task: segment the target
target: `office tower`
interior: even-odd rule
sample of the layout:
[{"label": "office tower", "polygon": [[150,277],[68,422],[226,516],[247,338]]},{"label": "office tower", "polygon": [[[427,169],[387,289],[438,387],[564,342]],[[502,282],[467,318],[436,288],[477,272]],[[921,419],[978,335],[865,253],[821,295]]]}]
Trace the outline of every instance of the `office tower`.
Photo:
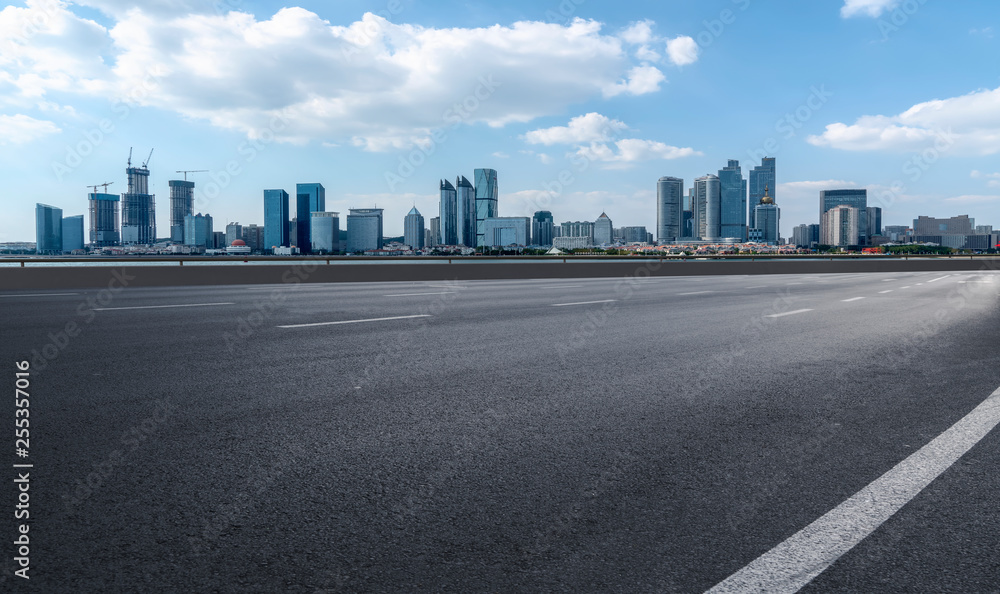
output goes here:
[{"label": "office tower", "polygon": [[265,216],[264,239],[264,252],[271,252],[274,248],[290,246],[289,225],[289,195],[283,189],[264,190],[264,210]]},{"label": "office tower", "polygon": [[329,212],[315,211],[310,214],[310,248],[313,253],[328,254],[340,251],[339,212]]},{"label": "office tower", "polygon": [[296,209],[295,216],[297,223],[297,241],[296,245],[303,254],[311,251],[311,212],[325,212],[325,187],[319,183],[301,183],[296,185]]},{"label": "office tower", "polygon": [[297,241],[299,229],[298,226],[298,221],[297,217],[292,217],[289,222],[288,227],[288,233],[289,241],[292,247],[298,247],[298,241]]},{"label": "office tower", "polygon": [[62,251],[65,253],[84,249],[84,218],[83,215],[62,218]]},{"label": "office tower", "polygon": [[765,193],[760,202],[754,209],[755,230],[754,239],[758,241],[774,245],[779,243],[780,239],[780,210],[776,205],[773,198],[769,193],[769,188],[765,188]]},{"label": "office tower", "polygon": [[622,241],[627,244],[646,243],[648,239],[649,234],[645,226],[631,226],[629,227],[623,227],[621,231]]},{"label": "office tower", "polygon": [[683,179],[672,177],[660,177],[657,183],[657,240],[662,243],[674,242],[683,236],[683,204],[684,184]]},{"label": "office tower", "polygon": [[440,185],[440,203],[439,207],[441,234],[440,241],[440,245],[458,245],[458,227],[457,194],[456,188],[447,180],[441,180]]},{"label": "office tower", "polygon": [[765,188],[769,191],[772,198],[776,198],[776,163],[775,158],[768,158],[766,157],[762,159],[761,165],[753,168],[749,173],[748,194],[749,215],[748,228],[757,228],[753,219],[754,210],[765,194]]},{"label": "office tower", "polygon": [[[867,189],[844,189],[842,190],[820,191],[820,221],[825,213],[832,208],[843,205],[855,208],[859,211],[858,243],[848,245],[862,245],[866,243],[867,231]],[[825,245],[835,245],[824,242],[820,242]]]},{"label": "office tower", "polygon": [[463,176],[459,176],[456,180],[457,238],[457,244],[469,247],[476,247],[476,200],[475,189],[470,181]]},{"label": "office tower", "polygon": [[548,211],[536,211],[532,218],[532,226],[530,244],[548,248],[552,245],[554,221],[552,214]]},{"label": "office tower", "polygon": [[697,236],[696,233],[694,210],[695,199],[694,194],[694,187],[688,189],[683,199],[682,230],[682,238],[693,238]]},{"label": "office tower", "polygon": [[867,207],[866,212],[867,221],[866,222],[866,232],[868,237],[877,236],[882,235],[882,209],[879,207]]},{"label": "office tower", "polygon": [[225,232],[221,231],[213,231],[211,236],[210,247],[216,249],[226,249],[226,236]]},{"label": "office tower", "polygon": [[481,168],[475,170],[476,219],[477,223],[477,246],[483,245],[485,229],[484,223],[487,218],[494,218],[499,216],[498,207],[498,178],[496,170],[492,169]]},{"label": "office tower", "polygon": [[434,243],[433,237],[430,229],[425,228],[424,233],[424,247],[427,248],[431,247]]},{"label": "office tower", "polygon": [[614,235],[613,223],[606,213],[602,213],[594,224],[594,241],[595,245],[608,245],[613,243],[613,233]]},{"label": "office tower", "polygon": [[187,215],[185,218],[185,229],[184,244],[190,246],[198,246],[206,248],[215,248],[215,240],[212,217],[208,215],[199,214],[195,215]]},{"label": "office tower", "polygon": [[741,168],[738,160],[729,160],[727,166],[719,171],[720,195],[720,233],[722,238],[733,238],[744,242],[747,238],[747,181],[743,178]]},{"label": "office tower", "polygon": [[947,218],[937,218],[921,216],[914,220],[913,228],[915,236],[961,235],[974,235],[974,220],[967,215]]},{"label": "office tower", "polygon": [[424,239],[425,223],[424,218],[414,206],[404,219],[404,244],[408,245],[414,250],[422,250],[425,246]]},{"label": "office tower", "polygon": [[347,218],[347,252],[356,253],[372,250],[381,249],[383,245],[383,209],[350,209]]},{"label": "office tower", "polygon": [[122,244],[147,245],[155,243],[156,237],[155,208],[155,196],[149,193],[149,170],[145,165],[141,167],[127,167],[128,183],[128,191],[121,196],[122,202]]},{"label": "office tower", "polygon": [[975,230],[975,235],[991,235],[994,233],[992,225],[976,225]]},{"label": "office tower", "polygon": [[243,227],[237,222],[233,222],[228,224],[227,225],[225,231],[225,247],[231,246],[234,241],[243,239]]},{"label": "office tower", "polygon": [[810,239],[810,230],[808,224],[801,224],[793,227],[792,244],[798,247],[803,247],[807,248],[811,246]]},{"label": "office tower", "polygon": [[62,254],[62,218],[63,211],[59,208],[37,203],[36,208],[36,254]]},{"label": "office tower", "polygon": [[170,226],[170,240],[182,244],[184,240],[185,224],[184,220],[186,216],[193,213],[194,199],[194,182],[177,180],[168,181],[170,212],[169,222]]},{"label": "office tower", "polygon": [[912,230],[905,226],[890,226],[888,225],[884,227],[883,232],[884,236],[895,242],[900,241],[906,241],[908,237],[912,236]]},{"label": "office tower", "polygon": [[721,187],[719,177],[711,174],[695,179],[695,198],[698,230],[698,237],[710,241],[721,239]]},{"label": "office tower", "polygon": [[484,247],[495,247],[524,246],[528,244],[531,222],[528,217],[492,217],[486,219],[483,226],[484,232]]},{"label": "office tower", "polygon": [[429,229],[432,240],[429,246],[437,245],[441,245],[440,241],[441,235],[440,217],[434,217],[430,219],[429,225]]},{"label": "office tower", "polygon": [[823,215],[820,244],[834,246],[855,246],[860,244],[861,212],[865,212],[855,207],[844,205],[840,205],[829,208]]},{"label": "office tower", "polygon": [[119,215],[119,203],[121,199],[118,195],[91,193],[89,197],[89,217],[90,223],[89,240],[92,246],[97,248],[116,246],[120,244]]},{"label": "office tower", "polygon": [[821,224],[809,224],[810,239],[810,243],[818,245],[820,240],[820,234]]},{"label": "office tower", "polygon": [[586,246],[590,246],[594,245],[594,223],[587,221],[579,221],[577,222],[564,222],[560,224],[561,230],[560,237],[567,238],[586,238]]},{"label": "office tower", "polygon": [[264,248],[264,227],[253,224],[243,227],[243,240],[252,252],[261,252]]}]

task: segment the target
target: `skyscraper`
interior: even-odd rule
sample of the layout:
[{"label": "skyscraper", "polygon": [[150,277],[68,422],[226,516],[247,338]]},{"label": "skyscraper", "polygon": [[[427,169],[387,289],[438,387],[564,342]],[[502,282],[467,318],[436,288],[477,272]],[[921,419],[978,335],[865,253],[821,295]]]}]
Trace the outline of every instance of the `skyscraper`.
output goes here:
[{"label": "skyscraper", "polygon": [[275,248],[290,246],[289,227],[289,196],[287,192],[281,189],[264,190],[264,210],[265,214],[264,243],[263,250],[268,253]]},{"label": "skyscraper", "polygon": [[193,196],[195,184],[190,181],[173,180],[168,181],[169,191],[170,215],[169,220],[171,241],[182,243],[184,239],[184,220],[186,216],[193,213],[194,198]]},{"label": "skyscraper", "polygon": [[531,244],[544,247],[552,246],[554,220],[550,211],[539,211],[534,213],[532,220],[531,238],[530,240]]},{"label": "skyscraper", "polygon": [[602,212],[598,219],[594,222],[594,244],[599,246],[613,243],[614,230],[612,221],[607,214]]},{"label": "skyscraper", "polygon": [[83,215],[62,218],[62,251],[65,253],[84,249],[84,218]]},{"label": "skyscraper", "polygon": [[311,212],[325,212],[325,187],[319,183],[303,183],[296,185],[296,208],[297,230],[298,236],[296,245],[303,254],[311,251]]},{"label": "skyscraper", "polygon": [[529,217],[494,217],[484,220],[484,247],[526,246],[528,242],[531,224]]},{"label": "skyscraper", "polygon": [[765,193],[760,202],[754,209],[754,214],[755,226],[754,230],[758,232],[755,236],[755,240],[774,245],[780,241],[780,210],[775,203],[774,199],[769,193],[769,188],[765,188]]},{"label": "skyscraper", "polygon": [[747,181],[743,178],[740,165],[738,160],[728,160],[728,166],[720,170],[718,175],[720,182],[720,232],[722,238],[735,238],[744,242],[747,238]]},{"label": "skyscraper", "polygon": [[156,237],[155,208],[155,196],[148,192],[150,171],[145,165],[141,167],[127,167],[128,183],[128,191],[121,196],[122,202],[122,244],[145,245],[155,243]]},{"label": "skyscraper", "polygon": [[350,209],[347,219],[347,252],[357,253],[369,250],[381,249],[383,245],[383,209]]},{"label": "skyscraper", "polygon": [[475,189],[470,181],[462,175],[456,179],[456,184],[457,234],[457,244],[469,247],[476,247],[476,200]]},{"label": "skyscraper", "polygon": [[820,244],[834,246],[851,246],[860,245],[861,212],[866,212],[855,207],[844,205],[830,207],[824,214],[822,219]]},{"label": "skyscraper", "polygon": [[243,240],[243,227],[237,222],[228,223],[225,230],[225,247],[230,247],[235,240]]},{"label": "skyscraper", "polygon": [[36,254],[62,254],[62,209],[39,203],[36,206]]},{"label": "skyscraper", "polygon": [[440,245],[441,236],[441,232],[440,217],[434,217],[430,219],[429,226],[429,231],[432,239],[430,245]]},{"label": "skyscraper", "polygon": [[198,215],[190,214],[185,217],[185,232],[184,245],[204,247],[208,249],[215,247],[215,242],[213,225],[213,221],[211,215],[203,215],[199,213]]},{"label": "skyscraper", "polygon": [[484,245],[484,236],[485,230],[484,223],[487,218],[494,218],[499,216],[498,207],[498,178],[497,171],[493,169],[481,168],[475,170],[475,194],[476,198],[477,246]]},{"label": "skyscraper", "polygon": [[759,205],[765,193],[765,189],[769,190],[771,197],[776,199],[776,159],[766,157],[762,159],[761,165],[753,168],[749,173],[749,182],[748,184],[749,196],[748,202],[749,206],[749,213],[748,227],[753,228],[757,228],[753,219],[755,206]]},{"label": "skyscraper", "polygon": [[310,230],[311,252],[316,253],[330,254],[340,251],[340,244],[339,213],[335,212],[313,211],[310,215]]},{"label": "skyscraper", "polygon": [[[831,209],[838,206],[845,205],[859,210],[858,233],[858,242],[845,245],[865,245],[867,236],[867,189],[843,189],[841,190],[820,191],[820,220],[822,224],[824,214]],[[821,240],[823,245],[834,245],[825,242]]]},{"label": "skyscraper", "polygon": [[721,238],[721,187],[719,177],[711,174],[695,179],[695,188],[696,222],[698,226],[698,237],[705,240],[717,240]]},{"label": "skyscraper", "polygon": [[870,237],[882,234],[882,211],[881,207],[873,207],[869,206],[866,210],[867,221],[866,222],[866,233],[868,237]]},{"label": "skyscraper", "polygon": [[439,210],[441,231],[440,245],[458,245],[458,213],[457,192],[455,187],[447,180],[441,180],[440,185],[440,203]]},{"label": "skyscraper", "polygon": [[404,243],[416,251],[425,248],[424,241],[425,224],[424,218],[414,205],[404,219]]},{"label": "skyscraper", "polygon": [[683,225],[683,202],[684,184],[683,179],[672,177],[661,177],[657,183],[657,240],[662,243],[675,241],[684,236]]},{"label": "skyscraper", "polygon": [[91,193],[89,197],[89,215],[90,223],[89,240],[93,247],[107,247],[119,245],[120,241],[119,218],[119,203],[121,199],[118,195]]}]

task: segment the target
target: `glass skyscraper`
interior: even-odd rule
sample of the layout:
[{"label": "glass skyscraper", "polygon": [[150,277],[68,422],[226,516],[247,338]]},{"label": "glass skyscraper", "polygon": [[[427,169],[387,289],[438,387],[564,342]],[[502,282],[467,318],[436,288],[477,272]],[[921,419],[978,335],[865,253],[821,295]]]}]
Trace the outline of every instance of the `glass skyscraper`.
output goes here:
[{"label": "glass skyscraper", "polygon": [[698,237],[705,240],[716,240],[721,238],[721,187],[719,177],[712,174],[695,179],[694,206]]},{"label": "glass skyscraper", "polygon": [[447,180],[441,180],[440,187],[440,204],[439,208],[440,222],[440,231],[441,235],[439,240],[441,245],[458,245],[459,241],[458,220],[459,222],[457,195],[456,188]]},{"label": "glass skyscraper", "polygon": [[459,176],[456,180],[455,188],[457,193],[456,197],[457,221],[457,244],[469,247],[476,247],[476,200],[475,189],[471,182],[463,176]]},{"label": "glass skyscraper", "polygon": [[485,247],[527,246],[531,223],[529,217],[495,217],[484,220],[484,229]]},{"label": "glass skyscraper", "polygon": [[749,217],[748,226],[755,229],[754,210],[758,204],[759,205],[767,190],[772,198],[776,198],[776,159],[766,157],[762,159],[761,165],[753,168],[749,173],[749,181],[748,185],[749,195]]},{"label": "glass skyscraper", "polygon": [[171,241],[182,243],[184,239],[185,216],[193,213],[193,198],[195,183],[190,181],[172,180],[168,181],[169,193],[170,215],[169,220]]},{"label": "glass skyscraper", "polygon": [[824,214],[831,209],[842,205],[857,209],[861,214],[858,218],[858,245],[864,245],[868,236],[867,229],[867,189],[843,189],[841,190],[820,191],[820,220],[822,224]]},{"label": "glass skyscraper", "polygon": [[122,242],[128,244],[148,245],[154,243],[156,239],[155,206],[155,196],[148,193],[148,187],[150,172],[146,167],[137,168],[129,167],[127,171],[128,179],[128,191],[122,195]]},{"label": "glass skyscraper", "polygon": [[61,254],[63,245],[62,234],[62,209],[39,203],[36,206],[36,254]]},{"label": "glass skyscraper", "polygon": [[424,218],[420,213],[415,206],[414,206],[404,219],[404,243],[416,251],[424,248],[425,230],[425,225]]},{"label": "glass skyscraper", "polygon": [[683,204],[684,184],[683,179],[672,177],[661,177],[657,183],[657,240],[661,242],[673,242],[684,236],[683,223]]},{"label": "glass skyscraper", "polygon": [[554,221],[551,211],[539,211],[533,214],[532,223],[531,238],[530,240],[531,244],[549,248],[552,244]]},{"label": "glass skyscraper", "polygon": [[606,213],[602,213],[599,218],[595,221],[594,228],[594,242],[596,246],[612,244],[614,237],[614,232],[613,223]]},{"label": "glass skyscraper", "polygon": [[484,240],[485,227],[484,223],[487,218],[494,218],[499,216],[498,209],[498,180],[497,171],[493,169],[481,168],[475,170],[476,222],[477,246],[485,245]]},{"label": "glass skyscraper", "polygon": [[115,246],[120,243],[119,216],[119,208],[120,196],[103,193],[89,193],[89,208],[90,224],[89,241],[95,247],[106,247]]},{"label": "glass skyscraper", "polygon": [[356,253],[383,248],[383,209],[350,209],[347,219],[347,252]]},{"label": "glass skyscraper", "polygon": [[742,175],[739,160],[728,160],[728,166],[720,170],[718,175],[720,182],[720,233],[722,238],[735,238],[741,241],[747,241],[747,183]]},{"label": "glass skyscraper", "polygon": [[197,246],[208,248],[215,248],[214,232],[214,228],[212,216],[199,214],[196,215],[190,214],[185,217],[185,232],[184,245]]},{"label": "glass skyscraper", "polygon": [[340,250],[340,245],[339,236],[340,232],[339,225],[339,212],[332,212],[316,211],[311,213],[310,226],[310,231],[311,251],[314,253],[323,253],[327,254],[336,252]]},{"label": "glass skyscraper", "polygon": [[264,208],[265,214],[264,243],[263,250],[268,252],[278,247],[286,247],[290,246],[289,227],[289,194],[281,189],[264,190]]},{"label": "glass skyscraper", "polygon": [[68,252],[84,249],[84,218],[83,215],[62,218],[62,252]]}]

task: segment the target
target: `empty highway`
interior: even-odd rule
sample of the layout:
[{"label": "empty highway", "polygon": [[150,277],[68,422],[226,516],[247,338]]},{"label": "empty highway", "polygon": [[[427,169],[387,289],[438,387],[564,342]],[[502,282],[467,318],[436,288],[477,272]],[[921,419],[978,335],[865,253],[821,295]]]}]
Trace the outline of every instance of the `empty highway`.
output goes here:
[{"label": "empty highway", "polygon": [[[0,292],[0,361],[12,390],[16,361],[31,360],[31,581],[15,578],[10,544],[1,580],[26,591],[610,592],[801,591],[808,592],[989,592],[1000,584],[1000,430],[994,430],[1000,382],[1000,273],[978,272],[317,284]],[[2,537],[14,540],[15,475],[8,469]]]}]

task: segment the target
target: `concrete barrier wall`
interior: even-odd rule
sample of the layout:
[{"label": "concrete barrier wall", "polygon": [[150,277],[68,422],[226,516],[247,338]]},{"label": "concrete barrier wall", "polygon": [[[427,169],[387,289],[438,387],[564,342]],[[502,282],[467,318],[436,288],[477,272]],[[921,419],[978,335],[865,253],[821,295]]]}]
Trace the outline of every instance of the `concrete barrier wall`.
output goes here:
[{"label": "concrete barrier wall", "polygon": [[744,275],[935,271],[942,272],[1000,270],[1000,258],[944,259],[809,261],[673,261],[645,260],[633,262],[545,262],[529,261],[521,263],[415,263],[328,265],[322,261],[304,261],[300,264],[281,265],[163,266],[124,265],[119,267],[48,267],[0,268],[0,290],[35,290],[101,288],[111,285],[134,287],[274,284],[288,282],[322,283],[513,279],[555,279],[648,276]]}]

